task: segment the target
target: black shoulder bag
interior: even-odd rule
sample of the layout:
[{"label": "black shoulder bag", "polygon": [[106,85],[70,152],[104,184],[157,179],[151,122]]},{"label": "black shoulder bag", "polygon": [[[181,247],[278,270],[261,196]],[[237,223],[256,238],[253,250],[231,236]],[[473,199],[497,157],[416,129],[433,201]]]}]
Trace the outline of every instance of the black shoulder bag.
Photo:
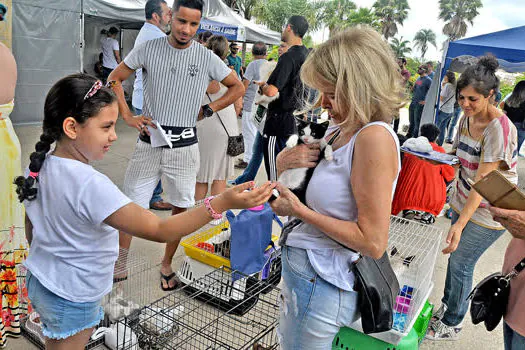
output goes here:
[{"label": "black shoulder bag", "polygon": [[[235,157],[243,153],[244,153],[244,141],[243,136],[244,135],[240,134],[236,136],[230,136],[227,129],[222,121],[218,112],[215,112],[228,137],[227,154],[228,155],[234,157]],[[211,99],[208,93],[205,95],[207,95],[211,103]]]},{"label": "black shoulder bag", "polygon": [[360,310],[362,327],[365,334],[375,333],[388,331],[392,328],[395,299],[400,290],[399,283],[390,263],[387,253],[385,252],[380,259],[374,259],[360,254],[359,259],[352,264],[353,271],[355,275],[355,282],[354,289],[358,294],[358,306]]},{"label": "black shoulder bag", "polygon": [[468,297],[471,301],[470,313],[474,324],[478,324],[484,322],[487,331],[491,331],[496,328],[506,311],[510,292],[510,281],[525,269],[525,258],[523,258],[513,269],[510,273],[504,275],[500,273],[495,273],[488,276],[476,285]]}]

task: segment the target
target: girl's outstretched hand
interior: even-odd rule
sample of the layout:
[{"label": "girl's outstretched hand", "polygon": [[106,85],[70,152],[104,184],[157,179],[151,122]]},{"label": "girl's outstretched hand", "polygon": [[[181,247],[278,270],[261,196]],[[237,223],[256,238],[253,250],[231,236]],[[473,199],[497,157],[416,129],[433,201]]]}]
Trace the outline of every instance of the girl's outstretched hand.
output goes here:
[{"label": "girl's outstretched hand", "polygon": [[275,183],[268,182],[256,188],[255,183],[251,181],[228,189],[219,196],[212,200],[211,205],[217,211],[224,211],[230,209],[243,209],[258,206],[268,201],[272,193],[272,189],[276,187]]}]

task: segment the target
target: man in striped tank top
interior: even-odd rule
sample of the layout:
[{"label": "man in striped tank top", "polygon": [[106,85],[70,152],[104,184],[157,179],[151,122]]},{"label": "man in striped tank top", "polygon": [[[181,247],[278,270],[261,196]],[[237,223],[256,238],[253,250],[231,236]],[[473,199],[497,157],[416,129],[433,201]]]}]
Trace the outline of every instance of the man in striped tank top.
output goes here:
[{"label": "man in striped tank top", "polygon": [[[173,5],[171,31],[169,36],[148,41],[134,48],[124,60],[110,75],[109,81],[116,81],[114,89],[118,97],[119,111],[128,125],[136,128],[141,132],[132,157],[129,162],[124,181],[123,191],[129,198],[145,208],[149,207],[149,200],[161,176],[167,201],[174,206],[171,214],[175,215],[194,205],[196,177],[199,167],[199,154],[196,131],[196,121],[223,109],[242,96],[245,89],[232,70],[211,51],[193,40],[200,23],[203,7],[203,0],[176,0]],[[129,109],[124,98],[121,82],[127,79],[136,69],[142,69],[144,94],[143,115],[135,116]],[[161,286],[163,290],[174,290],[178,283],[171,267],[172,260],[179,242],[167,244],[161,268]],[[146,125],[154,126],[152,120],[157,120],[173,144],[173,148],[152,148]],[[201,102],[209,83],[213,80],[219,81],[229,89],[223,97],[201,107]],[[120,248],[129,249],[132,237],[121,231],[120,238]]]}]

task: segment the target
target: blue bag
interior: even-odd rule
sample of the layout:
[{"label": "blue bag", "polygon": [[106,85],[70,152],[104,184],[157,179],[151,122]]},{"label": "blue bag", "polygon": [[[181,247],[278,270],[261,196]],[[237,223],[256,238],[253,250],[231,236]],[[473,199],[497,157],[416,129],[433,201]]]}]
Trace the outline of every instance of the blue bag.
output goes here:
[{"label": "blue bag", "polygon": [[[275,219],[282,228],[282,223],[269,206],[266,202],[262,209],[246,209],[241,211],[237,216],[229,210],[226,215],[230,225],[231,234],[230,243],[230,260],[232,271],[238,271],[246,275],[250,275],[258,272],[262,270],[268,259],[265,255],[265,250],[272,242],[271,238],[272,232],[272,224]],[[233,280],[239,279],[242,276],[233,276]]]}]

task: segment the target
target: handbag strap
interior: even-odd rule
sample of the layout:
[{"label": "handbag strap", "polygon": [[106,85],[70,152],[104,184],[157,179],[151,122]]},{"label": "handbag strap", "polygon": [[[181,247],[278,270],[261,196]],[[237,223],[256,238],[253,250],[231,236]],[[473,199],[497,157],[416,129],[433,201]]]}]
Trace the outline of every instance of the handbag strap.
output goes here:
[{"label": "handbag strap", "polygon": [[332,136],[328,142],[327,144],[330,145],[332,145],[335,140],[339,135],[341,131],[341,129],[338,129]]},{"label": "handbag strap", "polygon": [[516,275],[523,271],[525,268],[525,258],[523,258],[514,268],[513,270],[516,272]]},{"label": "handbag strap", "polygon": [[[229,138],[230,136],[227,129],[222,121],[220,116],[218,112],[214,112],[217,114],[218,118],[226,133]],[[212,102],[211,98],[207,92],[206,94],[207,96],[210,101],[210,103]]]},{"label": "handbag strap", "polygon": [[447,103],[453,98],[455,94],[452,95],[452,96],[443,103],[442,104],[441,106],[443,106]]}]

